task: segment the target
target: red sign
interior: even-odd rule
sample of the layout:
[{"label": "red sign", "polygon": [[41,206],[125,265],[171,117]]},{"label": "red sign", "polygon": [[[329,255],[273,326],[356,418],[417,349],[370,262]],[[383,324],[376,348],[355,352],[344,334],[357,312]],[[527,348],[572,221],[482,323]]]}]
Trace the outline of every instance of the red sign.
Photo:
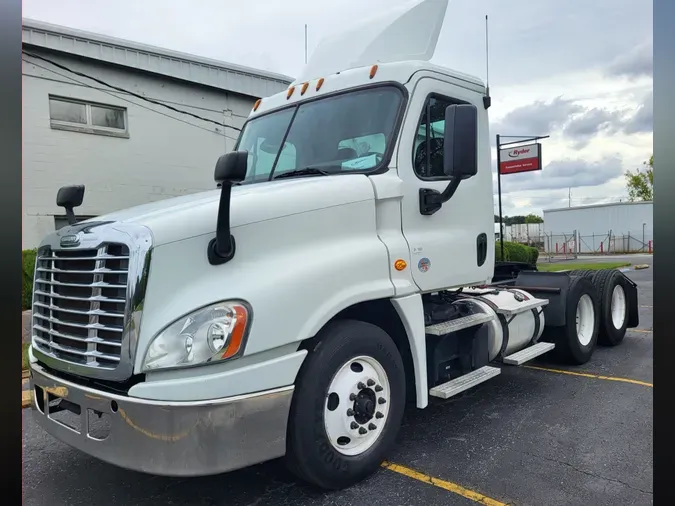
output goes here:
[{"label": "red sign", "polygon": [[516,147],[501,149],[499,153],[499,170],[500,174],[509,174],[534,171],[541,170],[541,152],[539,142],[534,144],[524,145]]}]

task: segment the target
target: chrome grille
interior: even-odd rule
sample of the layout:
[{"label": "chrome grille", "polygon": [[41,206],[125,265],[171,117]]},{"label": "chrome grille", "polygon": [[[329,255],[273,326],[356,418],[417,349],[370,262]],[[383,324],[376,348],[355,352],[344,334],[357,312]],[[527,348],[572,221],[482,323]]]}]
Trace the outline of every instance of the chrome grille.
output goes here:
[{"label": "chrome grille", "polygon": [[41,250],[36,262],[33,307],[33,342],[38,348],[58,359],[75,364],[115,370],[121,359],[125,321],[130,252],[126,244],[108,243],[93,249],[56,250],[47,248]]}]

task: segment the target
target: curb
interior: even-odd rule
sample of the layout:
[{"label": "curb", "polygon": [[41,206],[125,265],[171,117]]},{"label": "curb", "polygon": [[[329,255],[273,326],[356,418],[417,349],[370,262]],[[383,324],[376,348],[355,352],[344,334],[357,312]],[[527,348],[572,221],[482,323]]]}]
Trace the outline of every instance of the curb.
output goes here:
[{"label": "curb", "polygon": [[[30,390],[22,390],[22,409],[29,408],[32,402],[32,391]],[[22,375],[22,388],[28,381],[28,377],[23,377],[23,373]],[[26,372],[28,371],[23,371]]]},{"label": "curb", "polygon": [[30,407],[32,402],[32,392],[30,391],[22,391],[22,409],[24,409]]}]

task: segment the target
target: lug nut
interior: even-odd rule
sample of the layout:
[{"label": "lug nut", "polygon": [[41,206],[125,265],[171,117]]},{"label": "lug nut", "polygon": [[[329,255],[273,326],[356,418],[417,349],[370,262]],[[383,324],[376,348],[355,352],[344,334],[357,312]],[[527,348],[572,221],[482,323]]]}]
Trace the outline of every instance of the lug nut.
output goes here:
[{"label": "lug nut", "polygon": [[378,398],[378,403],[381,404],[385,404],[386,402],[387,401],[383,398]]},{"label": "lug nut", "polygon": [[362,428],[359,428],[359,434],[364,435],[368,432],[364,427],[360,427]]},{"label": "lug nut", "polygon": [[355,396],[357,395],[353,393],[351,394],[350,394],[349,398],[351,401],[355,401],[357,396]]},{"label": "lug nut", "polygon": [[368,427],[368,429],[372,431],[377,429],[377,427],[372,423],[370,423]]},{"label": "lug nut", "polygon": [[362,390],[366,388],[366,385],[362,382],[360,382],[357,384],[357,388],[360,390]]},{"label": "lug nut", "polygon": [[370,378],[367,382],[367,384],[369,387],[373,387],[371,386],[375,385],[375,381],[371,379]]},{"label": "lug nut", "polygon": [[383,413],[379,412],[377,412],[375,416],[376,416],[377,419],[382,419],[384,417]]},{"label": "lug nut", "polygon": [[381,392],[383,389],[383,387],[379,385],[378,384],[375,388],[376,393],[377,392]]},{"label": "lug nut", "polygon": [[353,430],[355,430],[359,427],[358,423],[354,422],[351,422],[350,427]]},{"label": "lug nut", "polygon": [[354,416],[354,410],[350,408],[347,411],[347,416]]}]

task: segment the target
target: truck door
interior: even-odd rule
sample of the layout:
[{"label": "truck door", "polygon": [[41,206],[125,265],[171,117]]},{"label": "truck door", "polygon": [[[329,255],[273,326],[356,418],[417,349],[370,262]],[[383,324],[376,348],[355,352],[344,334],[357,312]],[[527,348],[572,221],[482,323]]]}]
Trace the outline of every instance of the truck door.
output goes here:
[{"label": "truck door", "polygon": [[[419,288],[424,292],[487,282],[492,277],[494,265],[494,226],[492,177],[487,114],[479,92],[433,78],[423,77],[417,83],[411,95],[409,108],[401,135],[398,153],[398,173],[404,184],[404,196],[402,206],[402,230],[410,248],[413,279]],[[420,211],[420,189],[443,191],[450,181],[443,171],[443,154],[444,116],[447,105],[469,103],[478,107],[478,174],[461,182],[455,194],[435,214],[423,215]]]}]

